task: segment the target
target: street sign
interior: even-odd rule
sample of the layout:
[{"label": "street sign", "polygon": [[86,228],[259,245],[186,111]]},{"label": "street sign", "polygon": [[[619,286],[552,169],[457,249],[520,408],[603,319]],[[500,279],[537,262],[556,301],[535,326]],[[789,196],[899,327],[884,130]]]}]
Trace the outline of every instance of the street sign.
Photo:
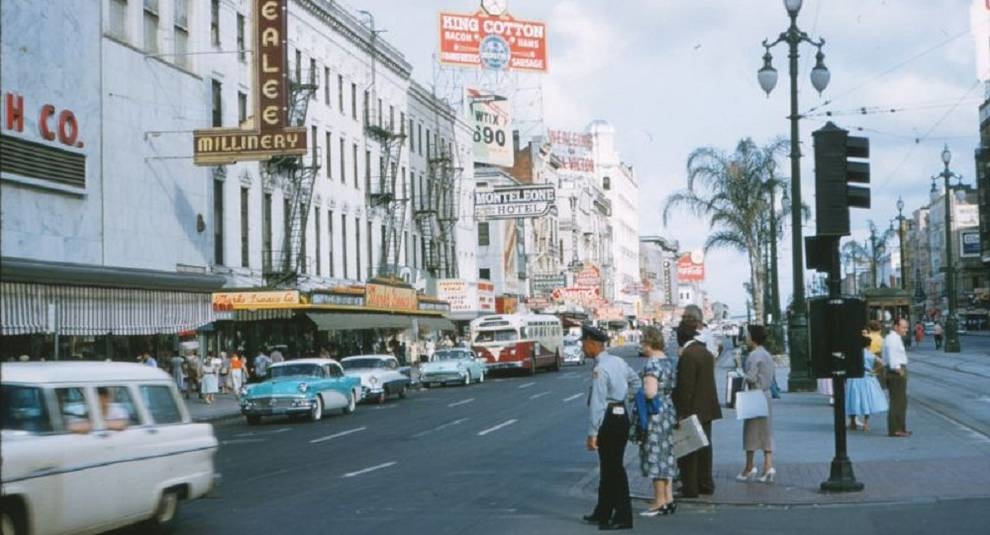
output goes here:
[{"label": "street sign", "polygon": [[488,190],[479,190],[475,192],[475,216],[479,219],[504,219],[537,218],[548,214],[555,203],[556,191],[553,185],[539,185],[535,186],[521,186],[499,187]]}]

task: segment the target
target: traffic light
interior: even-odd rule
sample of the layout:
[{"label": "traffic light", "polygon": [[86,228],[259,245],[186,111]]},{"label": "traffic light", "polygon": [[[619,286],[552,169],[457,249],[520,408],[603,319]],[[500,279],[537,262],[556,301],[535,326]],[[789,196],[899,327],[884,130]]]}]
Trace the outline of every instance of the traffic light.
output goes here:
[{"label": "traffic light", "polygon": [[814,141],[816,188],[816,213],[817,235],[845,236],[850,234],[849,207],[870,208],[870,192],[867,186],[850,185],[850,183],[869,184],[870,178],[869,162],[865,161],[869,156],[869,138],[849,136],[848,132],[829,122],[822,128],[813,133]]}]

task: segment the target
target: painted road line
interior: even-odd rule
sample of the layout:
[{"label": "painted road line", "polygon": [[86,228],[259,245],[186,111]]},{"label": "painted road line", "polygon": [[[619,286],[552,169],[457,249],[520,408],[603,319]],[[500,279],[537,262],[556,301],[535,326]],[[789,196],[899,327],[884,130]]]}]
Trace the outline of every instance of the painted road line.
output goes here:
[{"label": "painted road line", "polygon": [[360,427],[340,432],[327,436],[316,439],[310,441],[310,443],[318,443],[322,442],[343,436],[362,431],[366,429],[366,427]]},{"label": "painted road line", "polygon": [[507,421],[499,424],[495,426],[482,431],[478,432],[478,436],[483,436],[487,434],[505,427],[513,424],[518,421],[515,419],[511,419]]},{"label": "painted road line", "polygon": [[460,424],[468,420],[470,418],[463,418],[449,422],[428,430],[422,431],[414,435],[413,434],[413,438],[418,438],[426,435],[443,429],[449,427]]},{"label": "painted road line", "polygon": [[474,401],[474,398],[469,398],[467,399],[456,402],[446,405],[449,407],[453,407],[469,403]]},{"label": "painted road line", "polygon": [[573,395],[563,399],[563,402],[568,402],[578,398],[582,396],[583,395],[582,393],[578,393],[578,394]]},{"label": "painted road line", "polygon": [[395,461],[384,463],[363,469],[355,472],[351,472],[343,475],[342,477],[347,478],[353,477],[392,466],[398,463]]},{"label": "painted road line", "polygon": [[522,389],[530,387],[536,384],[535,382],[528,382],[530,383],[525,383],[517,387],[520,389]]},{"label": "painted road line", "polygon": [[529,397],[530,400],[536,399],[543,396],[547,395],[551,393],[550,391],[546,391],[538,394],[535,394]]},{"label": "painted road line", "polygon": [[290,431],[292,428],[281,428],[279,429],[262,431],[258,431],[242,433],[233,436],[237,437],[248,437],[275,434]]}]

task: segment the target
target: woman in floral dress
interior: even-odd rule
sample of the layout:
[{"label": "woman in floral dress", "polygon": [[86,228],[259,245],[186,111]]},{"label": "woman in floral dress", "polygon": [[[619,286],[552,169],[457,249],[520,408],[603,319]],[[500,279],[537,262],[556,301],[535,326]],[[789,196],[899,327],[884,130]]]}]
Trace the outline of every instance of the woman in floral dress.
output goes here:
[{"label": "woman in floral dress", "polygon": [[673,514],[677,508],[673,500],[673,480],[677,474],[677,465],[673,450],[673,432],[677,419],[671,396],[676,377],[676,359],[667,357],[664,352],[664,339],[661,331],[655,327],[644,327],[641,342],[642,352],[648,359],[642,371],[643,387],[637,394],[633,431],[634,438],[639,444],[642,476],[652,478],[655,494],[654,499],[649,509],[639,514],[648,517]]}]

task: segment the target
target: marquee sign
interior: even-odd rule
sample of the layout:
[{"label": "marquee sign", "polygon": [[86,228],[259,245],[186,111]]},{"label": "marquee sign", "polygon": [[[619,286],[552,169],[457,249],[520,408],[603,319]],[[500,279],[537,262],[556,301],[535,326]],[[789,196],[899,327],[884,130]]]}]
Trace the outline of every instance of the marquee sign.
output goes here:
[{"label": "marquee sign", "polygon": [[301,304],[299,291],[293,291],[222,292],[212,293],[212,305],[214,311],[255,310],[269,308],[285,308]]},{"label": "marquee sign", "polygon": [[220,165],[246,160],[265,160],[277,155],[302,155],[307,153],[307,139],[305,127],[290,127],[288,119],[289,85],[288,81],[287,38],[287,0],[255,0],[255,48],[254,53],[255,89],[254,93],[255,109],[253,129],[231,128],[202,129],[194,131],[194,164],[199,165]]},{"label": "marquee sign", "polygon": [[541,217],[548,214],[555,203],[556,191],[553,185],[539,185],[535,186],[519,186],[501,187],[485,190],[476,190],[475,195],[475,216],[480,219],[512,219]]}]

